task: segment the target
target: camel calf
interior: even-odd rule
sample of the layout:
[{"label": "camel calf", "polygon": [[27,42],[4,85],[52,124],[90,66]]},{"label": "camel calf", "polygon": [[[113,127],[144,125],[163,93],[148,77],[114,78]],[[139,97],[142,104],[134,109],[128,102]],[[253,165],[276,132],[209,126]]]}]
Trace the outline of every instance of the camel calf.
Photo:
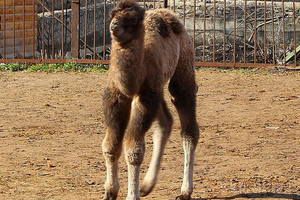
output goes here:
[{"label": "camel calf", "polygon": [[[171,131],[173,120],[164,98],[163,91],[164,85],[168,84],[169,91],[172,96],[172,101],[178,112],[181,124],[181,135],[183,139],[184,159],[184,175],[181,190],[181,195],[176,198],[182,200],[190,199],[193,188],[193,166],[196,146],[198,142],[199,132],[196,116],[196,96],[197,88],[193,66],[194,54],[194,48],[192,42],[185,29],[174,13],[166,9],[146,11],[135,2],[131,0],[122,0],[112,12],[112,19],[110,25],[110,30],[112,37],[111,65],[109,71],[108,83],[103,95],[103,104],[105,119],[105,123],[107,127],[105,137],[103,141],[103,153],[106,163],[105,200],[113,200],[117,198],[119,188],[118,175],[118,161],[124,144],[126,162],[128,166],[128,191],[127,200],[139,200],[141,196],[147,196],[155,186],[163,152]],[[153,137],[154,148],[149,168],[141,185],[139,181],[140,176],[140,166],[143,161],[145,150],[145,134],[155,119],[159,125],[154,132]]]}]

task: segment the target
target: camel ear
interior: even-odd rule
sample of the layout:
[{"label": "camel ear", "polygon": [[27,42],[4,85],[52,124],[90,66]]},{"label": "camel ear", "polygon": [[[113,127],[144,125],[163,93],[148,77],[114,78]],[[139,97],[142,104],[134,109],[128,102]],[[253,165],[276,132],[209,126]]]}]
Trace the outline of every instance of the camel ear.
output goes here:
[{"label": "camel ear", "polygon": [[143,20],[144,18],[145,13],[145,9],[141,7],[140,6],[138,10],[139,20]]},{"label": "camel ear", "polygon": [[133,11],[137,12],[138,20],[143,20],[144,18],[145,9],[140,6],[139,5],[135,0],[121,0],[113,10],[112,9],[111,16],[111,20],[114,17],[117,12],[124,10],[126,10],[130,12]]},{"label": "camel ear", "polygon": [[112,19],[114,17],[118,10],[116,8],[112,10],[110,15],[110,19]]}]

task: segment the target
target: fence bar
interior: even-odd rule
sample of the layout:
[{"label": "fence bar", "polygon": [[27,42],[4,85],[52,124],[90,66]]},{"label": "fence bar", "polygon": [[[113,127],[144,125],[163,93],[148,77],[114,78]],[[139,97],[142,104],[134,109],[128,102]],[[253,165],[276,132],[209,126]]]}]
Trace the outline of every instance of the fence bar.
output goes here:
[{"label": "fence bar", "polygon": [[72,28],[71,37],[71,47],[72,45],[71,52],[71,56],[74,58],[79,58],[79,34],[80,14],[80,0],[72,0],[72,6],[71,4],[72,12],[72,17],[71,22],[72,20],[71,30]]},{"label": "fence bar", "polygon": [[65,30],[64,23],[65,25],[64,18],[64,0],[61,0],[61,10],[62,8],[61,21],[62,21],[61,26],[62,31],[61,36],[61,58],[64,58],[64,41],[65,35],[64,28]]},{"label": "fence bar", "polygon": [[197,3],[196,5],[196,0],[194,0],[193,4],[194,2],[194,7],[193,12],[194,10],[193,17],[193,39],[194,49],[196,49],[196,9]]},{"label": "fence bar", "polygon": [[186,11],[186,0],[183,0],[183,23],[185,27],[185,25]]},{"label": "fence bar", "polygon": [[266,0],[264,0],[264,62],[266,65],[267,61],[267,43],[266,45],[267,41],[266,39],[267,33],[267,28],[266,30],[267,25],[266,22],[267,12],[266,8],[267,10],[267,5]]},{"label": "fence bar", "polygon": [[284,0],[282,0],[282,31],[283,43],[283,47],[284,63],[284,67],[286,64],[286,51],[285,36],[285,5]]},{"label": "fence bar", "polygon": [[224,0],[224,14],[223,12],[224,16],[224,28],[223,43],[223,62],[227,61],[226,60],[225,52],[226,48],[226,0]]},{"label": "fence bar", "polygon": [[296,67],[297,65],[297,53],[296,49],[297,49],[296,32],[296,10],[295,1],[297,0],[293,0],[293,21],[294,35],[293,33],[294,41],[294,45],[293,43],[294,49],[294,63]]},{"label": "fence bar", "polygon": [[258,62],[257,61],[257,56],[256,58],[257,52],[257,0],[255,0],[255,9],[254,13],[255,12],[254,27],[254,63]]},{"label": "fence bar", "polygon": [[104,0],[104,17],[103,26],[104,24],[103,33],[103,59],[106,59],[106,2],[107,4],[106,0]]},{"label": "fence bar", "polygon": [[[44,35],[45,31],[44,23],[45,17],[45,8],[46,7],[42,6],[42,12],[43,20],[41,20],[42,22],[42,34],[41,32],[42,36],[42,42],[41,40],[42,46],[42,57],[44,60],[45,56],[45,47],[44,43],[45,39]],[[42,4],[44,5],[44,0],[42,0]]]},{"label": "fence bar", "polygon": [[35,0],[32,0],[33,8],[33,25],[32,30],[33,28],[33,33],[34,39],[33,37],[32,52],[32,57],[35,58],[35,54],[36,40],[36,7]]},{"label": "fence bar", "polygon": [[16,8],[15,4],[15,0],[13,0],[13,58],[16,58],[16,28],[15,19],[16,11],[15,6]]},{"label": "fence bar", "polygon": [[233,49],[234,47],[233,52],[233,62],[236,63],[236,28],[237,30],[236,21],[237,20],[236,17],[237,17],[236,14],[236,0],[234,0],[234,43],[233,47],[234,45]]},{"label": "fence bar", "polygon": [[275,52],[276,48],[275,41],[275,31],[274,16],[274,0],[271,1],[272,5],[272,10],[271,8],[272,12],[272,56],[273,64],[275,64]]},{"label": "fence bar", "polygon": [[[4,43],[3,48],[4,46],[3,53],[4,51],[3,55],[4,53],[3,57],[5,58],[7,57],[6,52],[6,0],[4,0],[3,5],[3,25],[4,23],[3,30],[4,35],[3,33],[4,38],[3,43]],[[2,23],[1,20],[0,23]]]},{"label": "fence bar", "polygon": [[168,8],[168,0],[164,0],[164,8]]},{"label": "fence bar", "polygon": [[84,58],[86,58],[87,50],[87,44],[86,46],[87,38],[87,28],[88,20],[87,22],[88,12],[88,0],[85,0],[85,12],[84,25],[84,29],[85,27],[84,32]]},{"label": "fence bar", "polygon": [[51,14],[52,12],[51,19],[51,54],[53,55],[51,55],[53,59],[55,58],[55,54],[54,49],[55,51],[54,46],[54,8],[55,0],[52,0],[51,9]]},{"label": "fence bar", "polygon": [[216,33],[215,35],[216,31],[216,0],[212,0],[214,1],[213,4],[213,22],[214,20],[213,25],[213,30],[214,28],[213,33],[213,62],[217,61],[215,59],[215,47]]},{"label": "fence bar", "polygon": [[247,15],[247,0],[244,0],[244,49],[243,53],[244,55],[243,62],[246,63],[246,43],[247,29],[247,25],[246,21]]},{"label": "fence bar", "polygon": [[[71,35],[71,32],[69,31],[70,29],[68,27],[68,19],[67,10],[69,1],[67,1],[66,4],[65,12],[66,16],[65,23],[67,24],[63,26],[65,26],[65,31],[64,29],[65,36],[64,40],[66,43],[68,36],[68,34]],[[70,22],[69,23],[70,25]],[[65,51],[66,53],[66,50]]]},{"label": "fence bar", "polygon": [[175,0],[173,0],[173,10],[175,13],[176,8],[175,10],[176,3],[175,5]]},{"label": "fence bar", "polygon": [[26,31],[25,22],[25,0],[23,0],[23,58],[25,58],[26,54],[25,56],[26,48],[26,40],[25,37],[26,39],[25,34],[25,29]]},{"label": "fence bar", "polygon": [[93,32],[94,30],[93,39],[93,47],[94,53],[93,51],[94,55],[94,59],[96,59],[96,0],[92,1],[94,2],[94,6],[93,21]]},{"label": "fence bar", "polygon": [[206,38],[206,0],[204,2],[204,17],[203,32],[203,59],[201,60],[205,61],[205,52]]}]

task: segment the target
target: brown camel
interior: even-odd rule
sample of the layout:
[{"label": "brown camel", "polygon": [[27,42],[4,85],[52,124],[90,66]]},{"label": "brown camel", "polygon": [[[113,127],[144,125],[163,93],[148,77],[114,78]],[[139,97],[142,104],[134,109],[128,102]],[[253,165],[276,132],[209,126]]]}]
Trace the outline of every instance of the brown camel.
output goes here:
[{"label": "brown camel", "polygon": [[[184,153],[184,174],[181,195],[176,198],[181,200],[190,199],[193,188],[193,167],[195,152],[199,136],[199,131],[196,119],[196,96],[197,88],[193,66],[194,52],[193,44],[184,27],[172,11],[165,9],[146,11],[132,0],[122,0],[112,12],[112,19],[110,25],[110,29],[112,37],[112,44],[111,63],[109,71],[109,80],[103,96],[105,121],[107,128],[102,147],[106,163],[107,175],[105,185],[105,200],[112,200],[117,198],[119,188],[118,175],[118,162],[124,140],[125,157],[128,167],[128,191],[127,200],[139,200],[141,196],[145,196],[150,193],[156,183],[158,173],[163,152],[171,131],[173,120],[164,98],[163,91],[164,85],[169,82],[168,88],[172,97],[172,101],[178,112],[180,119]],[[159,123],[153,135],[153,154],[149,168],[141,185],[139,183],[140,166],[144,158],[145,146],[145,134],[155,119]]]}]

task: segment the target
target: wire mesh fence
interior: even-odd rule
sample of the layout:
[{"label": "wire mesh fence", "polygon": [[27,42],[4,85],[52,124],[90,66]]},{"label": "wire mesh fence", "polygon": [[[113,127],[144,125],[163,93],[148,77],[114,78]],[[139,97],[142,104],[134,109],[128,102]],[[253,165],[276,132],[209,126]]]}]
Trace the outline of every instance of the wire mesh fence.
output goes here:
[{"label": "wire mesh fence", "polygon": [[[167,7],[178,14],[194,41],[195,51],[195,65],[200,66],[240,66],[299,65],[300,39],[300,0],[285,1],[265,0],[157,0],[145,0],[138,2],[147,9],[153,9]],[[116,4],[117,0],[1,0],[0,5],[0,62],[27,62],[36,63],[45,62],[56,63],[69,62],[109,64],[110,48],[110,35],[109,30],[110,12]]]}]

